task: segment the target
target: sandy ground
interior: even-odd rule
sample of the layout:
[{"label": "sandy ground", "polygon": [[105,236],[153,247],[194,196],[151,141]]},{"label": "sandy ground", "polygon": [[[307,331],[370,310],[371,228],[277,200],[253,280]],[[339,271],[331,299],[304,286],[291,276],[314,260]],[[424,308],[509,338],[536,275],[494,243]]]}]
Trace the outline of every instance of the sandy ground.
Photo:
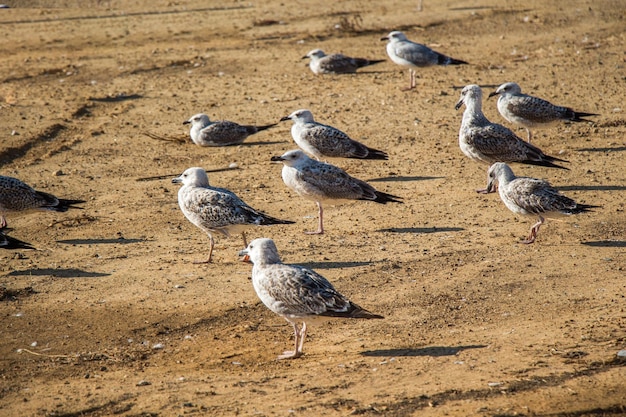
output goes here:
[{"label": "sandy ground", "polygon": [[[626,347],[626,211],[626,107],[626,5],[620,1],[427,1],[419,12],[416,1],[207,2],[195,1],[31,2],[0,12],[1,174],[20,178],[40,190],[87,201],[82,211],[9,215],[10,235],[33,244],[38,249],[0,252],[0,415],[73,416],[265,415],[506,416],[610,416],[626,414],[626,371],[616,352]],[[209,174],[213,185],[229,188],[253,206],[274,216],[295,220],[295,225],[251,229],[249,236],[274,238],[285,261],[314,268],[359,305],[386,317],[380,321],[335,321],[312,329],[302,359],[277,362],[276,356],[292,345],[292,328],[259,303],[249,278],[252,266],[239,261],[240,237],[218,238],[212,265],[192,264],[207,255],[208,238],[181,215],[172,178],[193,165],[216,171],[234,163],[238,168]],[[457,137],[463,110],[453,111],[462,85],[477,83],[488,93],[506,81],[517,81],[525,91],[597,116],[593,123],[561,124],[536,132],[534,142],[547,153],[568,160],[569,171],[513,165],[516,174],[546,178],[571,198],[603,208],[563,221],[547,221],[534,245],[519,244],[535,220],[512,215],[496,195],[478,195],[474,190],[486,185],[486,166],[470,161],[460,151]],[[316,228],[316,204],[301,199],[285,187],[272,157],[294,148],[289,121],[249,138],[241,147],[203,148],[192,144],[182,122],[197,112],[246,124],[269,124],[299,108],[310,108],[320,121],[340,128],[356,139],[390,154],[389,161],[331,161],[381,190],[404,197],[404,204],[352,203],[326,207],[326,235],[310,236],[302,232]],[[388,60],[351,76],[314,76],[300,58],[311,49],[386,60],[383,36],[393,29],[472,65],[419,70],[418,89],[405,93],[409,73]],[[486,117],[526,134],[501,118],[492,99],[483,103]]]}]

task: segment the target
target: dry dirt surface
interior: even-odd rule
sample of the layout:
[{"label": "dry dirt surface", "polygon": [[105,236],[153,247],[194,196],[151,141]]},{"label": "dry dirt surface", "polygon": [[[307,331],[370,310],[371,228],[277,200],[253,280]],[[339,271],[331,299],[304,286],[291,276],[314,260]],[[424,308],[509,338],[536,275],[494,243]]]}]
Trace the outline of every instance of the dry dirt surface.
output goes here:
[{"label": "dry dirt surface", "polygon": [[[626,107],[626,4],[622,1],[425,1],[420,12],[417,1],[155,1],[26,1],[0,11],[0,52],[1,174],[17,177],[42,191],[86,201],[83,210],[8,215],[11,236],[32,243],[37,249],[0,252],[0,416],[168,416],[172,415],[347,416],[613,416],[626,414],[626,361],[617,354],[626,347]],[[286,263],[305,265],[327,277],[339,291],[385,320],[330,322],[311,329],[303,358],[277,361],[276,357],[294,341],[291,326],[261,305],[250,282],[251,265],[239,261],[242,239],[218,237],[212,265],[192,263],[207,256],[208,237],[184,218],[177,205],[178,186],[170,180],[192,165],[210,170],[211,184],[232,190],[253,207],[297,224],[251,229],[248,238],[273,237]],[[549,154],[568,160],[568,171],[513,164],[516,174],[546,179],[578,202],[603,206],[593,212],[543,225],[535,245],[520,244],[536,219],[518,217],[505,208],[497,194],[481,195],[474,191],[486,185],[486,166],[467,159],[457,145],[462,112],[453,110],[463,85],[482,84],[486,117],[527,135],[502,119],[487,93],[503,82],[517,81],[526,92],[597,115],[591,123],[561,124],[536,132],[533,142]],[[325,207],[326,235],[304,235],[316,227],[318,209],[286,188],[271,158],[295,147],[286,121],[233,147],[205,148],[193,145],[182,122],[197,112],[246,124],[271,124],[299,108],[310,108],[319,121],[336,126],[362,142],[390,153],[389,161],[335,160],[331,161],[383,191],[403,197],[404,204],[349,203]],[[417,90],[407,91],[408,71],[388,61],[381,38],[393,29],[471,65],[418,70]],[[314,76],[301,57],[314,48],[385,61],[353,75]]]}]

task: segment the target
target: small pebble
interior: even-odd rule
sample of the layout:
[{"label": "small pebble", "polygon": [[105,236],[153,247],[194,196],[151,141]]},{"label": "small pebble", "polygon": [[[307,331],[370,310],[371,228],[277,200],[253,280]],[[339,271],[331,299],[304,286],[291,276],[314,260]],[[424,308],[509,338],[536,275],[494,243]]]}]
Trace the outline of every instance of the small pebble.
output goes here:
[{"label": "small pebble", "polygon": [[164,347],[165,346],[161,343],[157,343],[152,346],[152,349],[163,349]]},{"label": "small pebble", "polygon": [[141,380],[135,385],[138,386],[146,386],[151,385],[151,382],[145,380]]},{"label": "small pebble", "polygon": [[617,352],[617,356],[621,358],[626,358],[626,349],[622,349],[624,350],[621,350]]}]

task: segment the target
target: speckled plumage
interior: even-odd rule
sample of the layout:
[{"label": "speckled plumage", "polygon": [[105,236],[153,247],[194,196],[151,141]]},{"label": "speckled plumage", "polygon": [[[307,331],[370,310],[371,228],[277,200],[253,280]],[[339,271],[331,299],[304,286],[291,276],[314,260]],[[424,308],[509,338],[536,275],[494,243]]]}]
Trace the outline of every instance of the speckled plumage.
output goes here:
[{"label": "speckled plumage", "polygon": [[563,169],[568,169],[555,163],[556,161],[565,162],[568,161],[547,155],[538,148],[517,137],[512,131],[504,126],[489,121],[482,112],[482,91],[478,85],[468,85],[463,88],[460,99],[454,108],[459,109],[464,103],[466,107],[464,112],[459,133],[459,143],[461,151],[472,160],[489,164],[497,162],[514,162]]},{"label": "speckled plumage", "polygon": [[401,31],[392,31],[385,37],[380,40],[387,40],[386,50],[389,57],[396,64],[409,68],[410,74],[410,84],[409,89],[415,88],[415,68],[434,66],[457,65],[467,64],[467,62],[449,57],[433,50],[425,45],[410,41]]},{"label": "speckled plumage", "polygon": [[[286,319],[293,326],[295,335],[295,349],[284,353],[278,359],[301,357],[308,324],[327,318],[352,318],[379,319],[384,317],[372,313],[353,303],[335,289],[327,279],[314,271],[298,265],[288,265],[282,263],[275,244],[271,239],[261,238],[252,241],[240,254],[253,263],[252,276],[253,286],[258,296],[267,308]],[[303,322],[301,330],[297,327],[299,320]]]},{"label": "speckled plumage", "polygon": [[214,245],[213,233],[219,233],[228,238],[233,233],[242,233],[245,248],[247,244],[244,231],[251,226],[279,224],[292,224],[292,221],[276,219],[256,210],[249,206],[235,194],[229,190],[210,186],[205,169],[194,167],[186,170],[180,177],[174,178],[171,182],[183,184],[178,193],[178,202],[182,212],[190,222],[208,234],[210,241],[209,256],[205,263],[210,262]]},{"label": "speckled plumage", "polygon": [[342,169],[330,164],[313,160],[300,150],[291,150],[280,156],[274,156],[270,160],[283,162],[282,179],[287,186],[306,199],[317,202],[319,214],[318,230],[310,234],[324,234],[323,221],[323,212],[322,203],[327,201],[356,200],[368,200],[383,204],[390,202],[401,202],[399,197],[379,191],[367,183],[351,176]]},{"label": "speckled plumage", "polygon": [[570,198],[563,195],[548,182],[544,180],[526,177],[516,177],[511,168],[505,163],[499,162],[492,165],[488,171],[488,180],[487,191],[494,190],[496,182],[498,183],[498,191],[501,199],[508,209],[517,214],[528,216],[538,216],[539,222],[532,226],[529,237],[522,243],[533,243],[537,235],[539,228],[545,220],[544,218],[559,217],[586,212],[597,206],[576,203]]},{"label": "speckled plumage", "polygon": [[489,94],[489,98],[498,94],[497,107],[500,114],[508,121],[526,128],[528,135],[528,142],[530,142],[532,137],[531,128],[536,128],[548,126],[558,121],[583,122],[591,122],[582,118],[589,116],[597,116],[597,114],[580,112],[575,111],[569,107],[557,106],[543,99],[522,93],[519,85],[513,82],[509,82],[499,86],[496,91]]},{"label": "speckled plumage", "polygon": [[321,49],[315,49],[308,52],[303,58],[310,58],[311,60],[309,66],[312,72],[316,74],[344,74],[355,73],[360,68],[367,66],[376,64],[385,61],[383,60],[370,60],[362,58],[355,58],[339,54],[326,55]]},{"label": "speckled plumage", "polygon": [[201,146],[212,147],[237,145],[243,143],[249,136],[276,125],[276,123],[262,126],[242,125],[229,121],[210,121],[209,117],[205,114],[196,114],[182,124],[191,124],[190,137],[194,143]]},{"label": "speckled plumage", "polygon": [[326,157],[368,159],[387,160],[388,156],[385,152],[371,148],[350,138],[347,134],[336,128],[316,122],[311,112],[305,109],[300,109],[281,119],[281,121],[292,120],[294,123],[291,129],[292,138],[299,147],[319,160]]},{"label": "speckled plumage", "polygon": [[6,227],[5,213],[21,212],[25,212],[33,210],[47,210],[51,211],[64,212],[71,208],[82,209],[74,205],[86,202],[83,200],[74,200],[60,199],[51,194],[36,190],[20,180],[16,178],[5,176],[0,176],[0,212],[1,216],[0,223],[0,228]]}]

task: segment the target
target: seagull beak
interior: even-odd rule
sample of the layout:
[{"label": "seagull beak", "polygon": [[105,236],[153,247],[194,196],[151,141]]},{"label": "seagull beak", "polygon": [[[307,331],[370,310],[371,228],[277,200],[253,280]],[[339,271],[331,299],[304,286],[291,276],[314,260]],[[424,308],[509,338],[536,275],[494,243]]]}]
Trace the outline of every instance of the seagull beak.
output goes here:
[{"label": "seagull beak", "polygon": [[286,121],[291,119],[290,118],[289,116],[285,116],[286,117],[282,117],[280,120],[280,122]]},{"label": "seagull beak", "polygon": [[380,41],[385,41],[390,39],[387,37],[382,37],[381,36]]},{"label": "seagull beak", "polygon": [[182,124],[184,125],[192,123],[188,120],[184,121]]},{"label": "seagull beak", "polygon": [[279,162],[284,161],[284,158],[281,156],[272,156],[271,159],[272,162]]},{"label": "seagull beak", "polygon": [[182,183],[182,179],[180,177],[176,177],[171,180],[174,184]]},{"label": "seagull beak", "polygon": [[304,56],[303,55],[301,59],[305,59],[310,57],[307,55]]},{"label": "seagull beak", "polygon": [[247,249],[243,249],[237,254],[242,257],[240,260],[242,262],[250,262],[250,257],[249,257]]},{"label": "seagull beak", "polygon": [[493,91],[495,92],[491,92],[488,96],[488,98],[492,98],[491,97],[501,94],[497,91]]},{"label": "seagull beak", "polygon": [[489,179],[486,189],[487,194],[488,193],[491,193],[495,191],[495,180],[493,179]]},{"label": "seagull beak", "polygon": [[455,106],[455,110],[457,110],[464,104],[463,99],[462,99],[458,101]]}]

